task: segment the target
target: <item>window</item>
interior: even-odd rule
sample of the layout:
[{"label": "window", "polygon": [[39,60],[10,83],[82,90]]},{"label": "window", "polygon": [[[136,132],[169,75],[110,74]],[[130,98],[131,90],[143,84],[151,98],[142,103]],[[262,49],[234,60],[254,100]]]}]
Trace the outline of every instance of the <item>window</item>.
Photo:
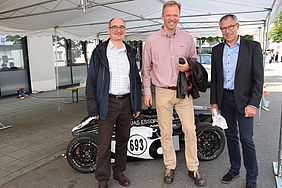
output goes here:
[{"label": "window", "polygon": [[23,55],[22,44],[22,40],[20,36],[0,35],[0,70],[2,71],[6,71],[15,70],[24,69]]}]

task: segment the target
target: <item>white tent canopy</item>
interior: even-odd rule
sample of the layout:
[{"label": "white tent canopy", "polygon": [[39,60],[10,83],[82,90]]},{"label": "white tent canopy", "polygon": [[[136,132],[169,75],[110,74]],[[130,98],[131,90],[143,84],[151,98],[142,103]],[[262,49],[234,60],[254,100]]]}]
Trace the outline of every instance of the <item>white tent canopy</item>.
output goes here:
[{"label": "white tent canopy", "polygon": [[[0,7],[0,35],[24,35],[57,35],[79,40],[84,40],[98,38],[104,38],[107,34],[107,25],[109,20],[114,17],[121,17],[126,21],[127,31],[127,37],[135,39],[143,38],[151,32],[159,29],[162,24],[161,15],[163,0],[23,0],[1,0]],[[236,14],[240,22],[240,34],[244,35],[247,34],[251,35],[257,33],[260,28],[267,28],[274,20],[281,10],[281,0],[239,0],[235,1],[225,0],[178,0],[182,5],[181,20],[179,27],[191,33],[194,37],[211,36],[220,35],[218,24],[219,19],[225,14],[231,13]]]}]

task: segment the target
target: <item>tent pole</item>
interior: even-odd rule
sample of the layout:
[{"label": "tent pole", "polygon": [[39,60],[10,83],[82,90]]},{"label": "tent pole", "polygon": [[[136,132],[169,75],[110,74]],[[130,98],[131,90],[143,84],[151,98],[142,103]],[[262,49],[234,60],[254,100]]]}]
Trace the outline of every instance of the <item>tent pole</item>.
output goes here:
[{"label": "tent pole", "polygon": [[11,126],[6,126],[0,122],[0,131],[8,128],[11,128]]},{"label": "tent pole", "polygon": [[[271,10],[270,10],[266,18],[266,20],[264,20],[264,24],[263,37],[262,43],[263,57],[263,65],[265,69],[266,50],[267,50],[268,41],[267,37],[269,18]],[[257,125],[260,125],[261,114],[261,110],[263,103],[262,103],[264,99],[264,95],[262,99],[261,98],[258,114],[258,120]],[[260,42],[260,37],[259,40]]]},{"label": "tent pole", "polygon": [[57,104],[57,108],[58,112],[61,112],[62,110],[61,105],[60,107],[59,94],[59,76],[58,63],[57,50],[58,40],[57,31],[57,27],[54,27],[55,37],[55,64],[56,68],[55,68],[56,84],[56,92]]},{"label": "tent pole", "polygon": [[264,42],[263,44],[263,48],[264,52],[266,52],[268,45],[268,39],[267,35],[269,28],[270,20],[271,10],[270,10],[267,15],[266,18],[266,20],[264,22],[264,31],[263,35],[264,33],[263,38],[264,39],[263,42]]},{"label": "tent pole", "polygon": [[278,160],[277,162],[273,162],[273,166],[274,172],[276,183],[277,188],[281,188],[282,186],[282,174],[281,170],[282,154],[282,104],[281,106],[280,127],[279,143]]}]

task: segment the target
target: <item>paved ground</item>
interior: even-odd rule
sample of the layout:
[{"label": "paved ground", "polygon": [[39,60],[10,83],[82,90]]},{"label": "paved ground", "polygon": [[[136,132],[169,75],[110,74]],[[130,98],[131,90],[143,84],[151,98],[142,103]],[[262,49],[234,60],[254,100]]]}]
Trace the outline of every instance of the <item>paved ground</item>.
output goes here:
[{"label": "paved ground", "polygon": [[[43,92],[21,100],[12,97],[0,100],[0,122],[6,125],[11,125],[11,128],[0,131],[0,187],[7,188],[46,188],[52,187],[56,188],[93,187],[97,187],[97,183],[94,178],[94,174],[82,174],[75,171],[68,165],[66,160],[62,155],[65,151],[67,145],[71,138],[70,130],[75,125],[86,115],[86,109],[83,92],[80,93],[82,101],[78,103],[71,103],[70,91],[62,90],[54,92]],[[266,66],[266,82],[271,95],[266,98],[270,101],[270,112],[262,111],[260,122],[260,126],[254,126],[254,138],[256,143],[260,174],[258,178],[258,188],[272,188],[276,187],[272,165],[272,161],[277,161],[278,155],[281,107],[282,101],[282,64],[274,63]],[[196,187],[193,183],[187,176],[183,152],[178,152],[178,166],[176,172],[175,182],[169,186],[162,183],[162,177],[164,168],[161,159],[153,160],[146,160],[128,163],[128,169],[126,173],[131,179],[132,183],[131,187],[138,188],[150,187],[155,188],[177,187],[178,188],[192,188]],[[244,180],[245,172],[243,168],[240,177],[236,181],[229,185],[224,185],[219,182],[222,175],[227,171],[228,165],[227,150],[225,149],[224,153],[217,159],[212,161],[200,163],[200,169],[209,184],[205,187],[212,188],[244,188]],[[209,91],[199,99],[194,101],[196,105],[208,105],[209,97]],[[110,181],[110,188],[122,187],[116,181]],[[258,122],[258,116],[255,121]]]}]

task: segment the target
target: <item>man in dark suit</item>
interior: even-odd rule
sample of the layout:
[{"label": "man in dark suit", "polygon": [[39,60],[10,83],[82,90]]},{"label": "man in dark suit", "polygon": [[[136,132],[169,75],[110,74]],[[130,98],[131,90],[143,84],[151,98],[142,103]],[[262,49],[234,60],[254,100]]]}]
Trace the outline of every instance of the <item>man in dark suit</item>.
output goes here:
[{"label": "man in dark suit", "polygon": [[226,136],[230,162],[230,168],[227,174],[224,175],[221,182],[224,183],[231,183],[237,176],[238,178],[241,165],[241,158],[239,140],[240,138],[244,163],[246,170],[246,188],[256,188],[256,183],[258,172],[258,170],[255,147],[253,139],[253,119],[259,106],[262,95],[264,75],[263,74],[263,64],[262,51],[259,43],[257,42],[243,39],[238,35],[239,25],[236,15],[225,15],[220,20],[219,24],[225,41],[212,48],[212,54],[211,91],[210,95],[211,111],[213,115],[219,110],[221,111],[221,115],[226,119],[228,127],[225,131]]}]

